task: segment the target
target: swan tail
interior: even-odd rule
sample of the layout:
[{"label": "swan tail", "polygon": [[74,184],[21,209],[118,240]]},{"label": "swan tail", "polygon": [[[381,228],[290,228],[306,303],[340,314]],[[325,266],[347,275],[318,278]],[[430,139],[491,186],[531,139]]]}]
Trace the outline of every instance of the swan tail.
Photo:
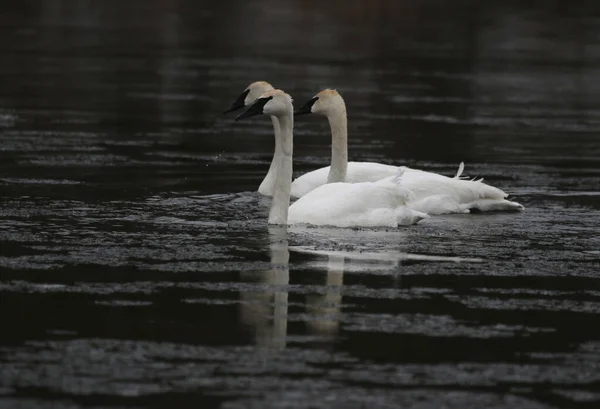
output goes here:
[{"label": "swan tail", "polygon": [[486,212],[492,212],[496,211],[501,212],[515,212],[522,211],[526,208],[524,206],[516,202],[511,201],[504,199],[500,200],[490,199],[481,199],[470,203],[467,207],[471,213]]},{"label": "swan tail", "polygon": [[418,201],[411,202],[408,206],[418,211],[433,215],[469,213],[469,208],[457,202],[455,198],[447,195],[440,194],[438,195],[433,195],[422,199]]}]

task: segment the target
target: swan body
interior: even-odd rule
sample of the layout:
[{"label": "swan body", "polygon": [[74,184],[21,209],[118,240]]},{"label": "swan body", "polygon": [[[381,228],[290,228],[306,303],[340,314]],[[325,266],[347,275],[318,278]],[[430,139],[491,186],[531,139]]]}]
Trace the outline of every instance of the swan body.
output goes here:
[{"label": "swan body", "polygon": [[[371,182],[377,181],[394,175],[399,171],[397,166],[366,162],[349,162],[348,164],[346,177],[344,181],[348,183]],[[301,197],[320,186],[327,184],[327,179],[331,169],[331,165],[304,174],[294,180],[292,187],[292,196],[297,198]]]},{"label": "swan body", "polygon": [[303,196],[290,206],[288,224],[295,224],[302,223],[316,225],[325,225],[341,227],[351,227],[355,226],[372,227],[381,226],[394,227],[413,224],[429,216],[422,212],[405,207],[408,197],[408,192],[402,186],[402,177],[404,169],[396,167],[396,175],[374,182],[344,183],[340,182],[321,185]]},{"label": "swan body", "polygon": [[502,190],[484,183],[480,180],[463,180],[456,176],[452,178],[434,173],[403,167],[405,171],[402,181],[403,187],[408,191],[408,208],[433,215],[460,213],[469,213],[473,211],[519,211],[525,209],[521,204],[504,199],[508,196]]},{"label": "swan body", "polygon": [[[434,173],[404,167],[402,185],[409,193],[408,208],[433,215],[456,213],[467,213],[473,211],[519,211],[525,208],[518,203],[506,200],[507,194],[501,190],[486,184],[479,180],[466,180],[462,175],[465,164],[461,163],[456,175],[452,178]],[[396,167],[374,163],[353,162],[352,170],[347,159],[347,119],[345,103],[337,91],[328,89],[320,92],[296,111],[296,115],[315,113],[326,116],[330,124],[332,139],[332,163],[330,167],[320,169],[302,176],[296,180],[302,183],[297,193],[305,195],[310,190],[327,183],[346,181],[353,183],[380,177],[393,177],[388,174],[398,170]],[[330,169],[325,179],[326,169]]]},{"label": "swan body", "polygon": [[[398,169],[396,166],[374,163],[364,162],[349,162],[347,165],[347,177],[345,181],[349,183],[368,182],[376,181],[391,176],[395,175]],[[302,196],[327,182],[330,171],[330,165],[307,173],[299,177],[292,182],[291,195],[294,199]],[[272,196],[275,180],[275,169],[280,157],[279,137],[280,129],[279,122],[276,116],[271,116],[272,123],[275,139],[275,146],[273,158],[270,166],[268,172],[259,186],[258,191],[261,195]],[[263,81],[256,81],[248,86],[226,112],[227,113],[232,112],[250,106],[262,95],[266,92],[274,90],[274,88],[270,83]]]},{"label": "swan body", "polygon": [[393,227],[415,223],[430,216],[405,206],[408,194],[403,185],[404,168],[396,169],[395,175],[376,182],[365,182],[353,184],[340,182],[325,184],[306,194],[289,207],[292,185],[293,117],[292,98],[281,90],[273,90],[265,93],[259,98],[244,112],[238,116],[236,120],[260,114],[276,116],[280,125],[280,132],[278,136],[281,148],[279,161],[275,173],[276,177],[273,189],[273,197],[268,220],[269,224],[306,224],[322,226],[353,227],[357,226],[370,227],[380,226]]}]

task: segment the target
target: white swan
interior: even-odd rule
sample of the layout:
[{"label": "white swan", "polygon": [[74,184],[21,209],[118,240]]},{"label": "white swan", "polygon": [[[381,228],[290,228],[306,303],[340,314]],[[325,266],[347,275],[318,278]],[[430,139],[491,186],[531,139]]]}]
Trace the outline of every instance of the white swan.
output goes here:
[{"label": "white swan", "polygon": [[273,90],[265,93],[251,106],[244,112],[236,117],[237,120],[261,114],[276,116],[280,126],[279,140],[281,148],[279,162],[276,166],[276,177],[268,220],[268,224],[296,224],[303,223],[315,225],[328,225],[340,227],[362,226],[369,227],[380,226],[395,227],[402,225],[414,224],[429,215],[404,207],[407,197],[407,193],[400,183],[404,169],[400,168],[394,176],[380,181],[351,184],[347,183],[333,183],[322,185],[302,197],[289,207],[292,181],[293,129],[294,118],[292,100],[289,95],[280,90]]},{"label": "white swan", "polygon": [[[246,107],[253,103],[263,94],[268,91],[274,90],[273,86],[267,82],[263,81],[258,81],[250,84],[225,113],[229,113]],[[273,158],[269,170],[267,174],[259,186],[258,192],[264,195],[272,196],[275,179],[276,165],[279,161],[280,153],[279,139],[278,136],[280,131],[279,122],[275,116],[271,116],[272,123],[275,137],[275,146]]]},{"label": "white swan", "polygon": [[[480,180],[465,180],[461,175],[465,165],[461,163],[456,176],[451,178],[430,172],[406,168],[401,185],[411,193],[408,206],[415,210],[430,214],[467,213],[471,211],[517,211],[525,209],[521,204],[504,199],[509,195],[499,189],[485,184]],[[327,183],[343,181],[352,182],[381,179],[396,171],[398,167],[373,163],[347,161],[347,119],[345,102],[336,90],[326,89],[319,93],[296,111],[295,115],[314,113],[326,116],[330,125],[332,137],[332,166],[305,174],[294,182],[301,185],[304,193]]]},{"label": "white swan", "polygon": [[[319,186],[334,181],[342,181],[353,183],[379,180],[383,178],[395,175],[398,170],[396,166],[382,164],[362,162],[351,162],[347,164],[343,176],[337,171],[341,169],[341,163],[335,162],[334,167],[334,173],[330,172],[330,165],[304,174],[293,181],[290,194],[294,198],[298,198]],[[275,88],[266,81],[258,81],[250,84],[225,113],[229,113],[251,105],[264,93]],[[275,116],[271,116],[275,138],[275,148],[273,158],[268,172],[259,187],[258,192],[264,195],[272,196],[273,192],[275,165],[279,159],[280,151],[278,143],[278,136],[280,129],[278,120]],[[332,161],[341,161],[344,156],[347,163],[347,138],[335,140],[332,146]],[[341,134],[346,134],[346,123],[344,114],[344,121],[339,123],[331,123],[332,131]],[[345,105],[341,107],[345,110]]]}]

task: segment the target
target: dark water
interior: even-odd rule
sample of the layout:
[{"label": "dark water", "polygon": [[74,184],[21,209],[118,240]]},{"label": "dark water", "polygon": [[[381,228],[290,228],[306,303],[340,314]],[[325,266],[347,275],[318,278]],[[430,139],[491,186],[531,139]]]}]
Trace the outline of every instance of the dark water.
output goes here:
[{"label": "dark water", "polygon": [[[596,2],[432,1],[311,2],[307,1],[10,1],[3,3],[0,19],[0,403],[1,408],[149,407],[298,408],[596,408],[600,403],[600,9]],[[462,160],[467,172],[505,190],[528,208],[521,214],[440,216],[399,230],[284,229],[265,226],[269,200],[254,193],[269,165],[274,140],[266,117],[239,124],[219,114],[254,80],[266,80],[292,94],[299,104],[324,87],[336,87],[348,101],[351,158],[408,165],[452,175]],[[328,163],[330,149],[325,119],[306,117],[296,121],[295,171],[299,174]]]}]

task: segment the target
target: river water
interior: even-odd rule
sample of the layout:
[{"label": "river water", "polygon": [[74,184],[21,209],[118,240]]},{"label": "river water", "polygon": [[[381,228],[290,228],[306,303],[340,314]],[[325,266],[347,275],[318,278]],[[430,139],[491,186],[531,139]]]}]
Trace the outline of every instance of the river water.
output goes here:
[{"label": "river water", "polygon": [[[600,403],[600,35],[600,7],[593,2],[435,1],[316,2],[295,0],[199,2],[195,1],[7,1],[0,16],[0,139],[0,408],[150,407],[299,408],[593,408]],[[303,103],[324,87],[335,87],[349,106],[350,159],[408,165],[452,176],[462,160],[466,173],[507,191],[527,209],[520,214],[479,214],[436,217],[399,229],[280,228],[266,226],[269,200],[255,192],[270,163],[274,140],[268,117],[237,123],[222,113],[251,82],[265,79]],[[327,123],[322,117],[305,116],[295,121],[295,175],[328,164],[330,150]]]}]

